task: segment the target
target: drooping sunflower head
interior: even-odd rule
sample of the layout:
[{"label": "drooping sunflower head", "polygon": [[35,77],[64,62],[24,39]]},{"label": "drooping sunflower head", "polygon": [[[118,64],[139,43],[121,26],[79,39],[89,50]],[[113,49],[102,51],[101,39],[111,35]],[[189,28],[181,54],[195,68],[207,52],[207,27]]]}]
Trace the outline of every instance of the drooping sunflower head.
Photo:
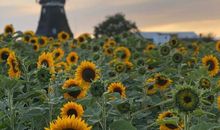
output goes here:
[{"label": "drooping sunflower head", "polygon": [[12,52],[9,48],[1,48],[0,51],[0,62],[6,62],[9,56]]},{"label": "drooping sunflower head", "polygon": [[58,119],[54,120],[56,121],[51,122],[49,128],[45,128],[45,130],[91,130],[92,127],[88,126],[87,122],[86,124],[85,121],[80,118],[74,117],[76,116],[72,116],[70,117],[61,117],[63,118],[58,117]]},{"label": "drooping sunflower head", "polygon": [[75,52],[71,52],[67,55],[66,60],[69,66],[70,65],[77,64],[79,58],[77,53]]},{"label": "drooping sunflower head", "polygon": [[92,83],[90,88],[90,92],[93,97],[101,97],[105,91],[105,86],[103,82],[99,80],[96,81]]},{"label": "drooping sunflower head", "polygon": [[43,68],[38,69],[36,76],[39,82],[40,80],[40,83],[44,83],[45,84],[49,83],[50,80],[52,75],[51,74],[49,69],[44,67],[41,67]]},{"label": "drooping sunflower head", "polygon": [[[181,121],[177,121],[177,123],[165,123],[160,125],[160,130],[182,130],[183,129],[183,125]],[[157,121],[162,121],[166,119],[172,118],[172,117],[176,116],[173,112],[169,111],[165,111],[165,112],[160,113],[157,119]]]},{"label": "drooping sunflower head", "polygon": [[70,80],[66,80],[63,85],[62,87],[65,91],[66,90],[68,91],[64,93],[64,98],[67,99],[79,99],[85,97],[87,92],[87,88],[86,88],[83,86],[81,84],[78,80],[74,79],[68,79]]},{"label": "drooping sunflower head", "polygon": [[173,81],[168,78],[162,75],[158,74],[156,74],[155,79],[155,84],[158,88],[158,89],[163,91],[164,90],[168,88],[166,87],[169,87],[172,82]]},{"label": "drooping sunflower head", "polygon": [[53,50],[52,54],[55,61],[57,61],[61,60],[64,55],[64,50],[61,49],[61,48],[57,48]]},{"label": "drooping sunflower head", "polygon": [[84,112],[82,105],[74,102],[69,102],[65,104],[64,104],[62,108],[61,109],[61,117],[65,117],[68,116],[66,117],[70,116],[69,117],[73,116],[78,117],[82,117],[82,116]]},{"label": "drooping sunflower head", "polygon": [[131,55],[131,54],[130,50],[126,47],[119,47],[115,49],[114,52],[114,57],[121,60],[126,61],[128,61],[130,59]]},{"label": "drooping sunflower head", "polygon": [[123,114],[126,113],[128,113],[130,111],[131,107],[130,103],[128,101],[124,101],[126,102],[123,102],[119,104],[116,106],[118,111]]},{"label": "drooping sunflower head", "polygon": [[69,40],[70,36],[67,32],[61,31],[63,32],[58,33],[58,38],[61,42],[65,42],[65,41]]},{"label": "drooping sunflower head", "polygon": [[67,64],[66,62],[60,62],[56,64],[55,65],[55,71],[58,72],[63,72],[71,70],[70,69],[70,68]]},{"label": "drooping sunflower head", "polygon": [[218,60],[215,56],[211,55],[207,55],[202,58],[202,62],[205,67],[208,67],[209,75],[213,77],[214,76],[218,74],[219,70],[219,64]]},{"label": "drooping sunflower head", "polygon": [[40,47],[42,47],[46,46],[48,41],[47,38],[48,37],[42,36],[38,38],[38,43]]},{"label": "drooping sunflower head", "polygon": [[216,43],[216,47],[215,47],[218,52],[220,52],[220,41],[217,41]]},{"label": "drooping sunflower head", "polygon": [[115,50],[111,47],[107,47],[109,48],[104,48],[104,50],[103,50],[105,55],[110,56],[112,56],[114,51]]},{"label": "drooping sunflower head", "polygon": [[4,29],[4,34],[7,35],[11,35],[15,32],[14,28],[12,24],[8,25],[6,25]]},{"label": "drooping sunflower head", "polygon": [[50,68],[50,72],[53,73],[54,73],[54,62],[53,58],[52,53],[47,53],[46,52],[42,53],[38,58],[38,60],[37,64],[38,68],[41,68],[43,66],[49,68]]},{"label": "drooping sunflower head", "polygon": [[77,67],[75,75],[76,79],[77,79],[83,83],[89,83],[89,84],[93,81],[97,80],[99,77],[99,73],[97,69],[96,70],[96,66],[93,62],[87,61],[83,61],[83,63],[82,61],[78,67]]},{"label": "drooping sunflower head", "polygon": [[111,83],[108,87],[108,92],[111,93],[119,93],[122,98],[126,98],[126,88],[122,83],[118,82],[115,82]]},{"label": "drooping sunflower head", "polygon": [[117,45],[115,44],[117,44],[115,40],[111,39],[108,39],[106,43],[104,43],[110,45],[108,46],[113,46],[113,47]]},{"label": "drooping sunflower head", "polygon": [[198,108],[200,103],[200,98],[197,92],[191,88],[189,87],[185,87],[187,88],[183,88],[177,91],[175,94],[174,98],[176,106],[179,110],[179,111],[186,112],[191,112]]},{"label": "drooping sunflower head", "polygon": [[205,78],[201,78],[199,82],[201,88],[207,89],[211,87],[211,81],[209,79]]},{"label": "drooping sunflower head", "polygon": [[169,55],[170,51],[170,47],[168,46],[163,46],[160,48],[160,52],[162,56],[166,56]]},{"label": "drooping sunflower head", "polygon": [[10,68],[9,67],[8,73],[9,77],[14,78],[19,78],[21,75],[20,66],[19,62],[16,57],[14,53],[11,53],[8,58],[7,60],[7,64],[8,64]]},{"label": "drooping sunflower head", "polygon": [[172,57],[172,61],[175,63],[181,63],[183,59],[183,55],[179,53],[175,53]]}]

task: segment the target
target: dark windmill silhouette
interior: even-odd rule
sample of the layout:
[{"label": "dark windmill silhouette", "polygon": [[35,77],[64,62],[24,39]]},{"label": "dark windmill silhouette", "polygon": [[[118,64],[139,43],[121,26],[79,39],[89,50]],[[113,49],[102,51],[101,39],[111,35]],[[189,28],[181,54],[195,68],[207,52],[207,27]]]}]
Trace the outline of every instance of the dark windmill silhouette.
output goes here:
[{"label": "dark windmill silhouette", "polygon": [[62,31],[64,31],[70,34],[71,37],[73,37],[73,35],[70,28],[68,24],[68,21],[66,17],[64,6],[66,2],[66,0],[37,0],[38,3],[41,4],[42,8],[41,10],[41,14],[38,27],[36,33],[37,35],[41,36],[41,35],[45,36],[52,37],[56,38],[58,33]]}]

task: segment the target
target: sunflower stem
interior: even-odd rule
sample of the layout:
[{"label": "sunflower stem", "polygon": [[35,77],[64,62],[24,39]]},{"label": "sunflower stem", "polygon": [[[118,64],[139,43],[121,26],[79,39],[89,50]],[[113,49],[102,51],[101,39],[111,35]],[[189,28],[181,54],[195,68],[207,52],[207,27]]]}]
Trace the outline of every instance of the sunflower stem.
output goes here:
[{"label": "sunflower stem", "polygon": [[188,127],[188,116],[185,112],[184,117],[184,130],[189,130]]},{"label": "sunflower stem", "polygon": [[15,130],[15,124],[14,119],[15,121],[14,116],[14,110],[13,106],[14,108],[13,103],[13,91],[11,88],[8,92],[8,97],[9,105],[10,115],[10,119],[11,129],[14,130]]},{"label": "sunflower stem", "polygon": [[106,119],[106,110],[105,105],[106,107],[105,94],[102,99],[102,112],[103,110],[102,114],[103,118],[102,116],[103,120],[103,130],[107,130]]}]

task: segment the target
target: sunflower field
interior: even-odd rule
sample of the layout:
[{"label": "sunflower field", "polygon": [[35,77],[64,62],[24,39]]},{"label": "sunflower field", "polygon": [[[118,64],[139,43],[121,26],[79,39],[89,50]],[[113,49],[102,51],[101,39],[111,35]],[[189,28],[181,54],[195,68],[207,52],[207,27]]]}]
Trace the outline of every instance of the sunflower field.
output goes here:
[{"label": "sunflower field", "polygon": [[86,32],[74,39],[70,37],[68,33],[60,32],[56,38],[41,36],[37,36],[31,31],[16,31],[12,25],[7,25],[0,37],[0,117],[0,129],[3,130],[220,130],[220,75],[219,70],[220,48],[220,42],[206,42],[200,39],[194,40],[181,40],[174,37],[167,43],[161,45],[157,45],[147,40],[136,34],[126,33],[112,37],[105,37],[95,38]]}]

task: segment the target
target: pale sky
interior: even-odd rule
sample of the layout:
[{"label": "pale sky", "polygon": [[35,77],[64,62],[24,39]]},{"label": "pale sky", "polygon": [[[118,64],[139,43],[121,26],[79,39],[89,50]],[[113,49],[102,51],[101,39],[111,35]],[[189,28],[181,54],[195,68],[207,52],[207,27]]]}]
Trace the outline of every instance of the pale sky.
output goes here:
[{"label": "pale sky", "polygon": [[[114,14],[118,12],[123,12],[126,16],[126,18],[132,21],[135,21],[137,25],[141,31],[160,31],[164,32],[181,31],[194,31],[197,33],[207,33],[212,32],[220,38],[220,0],[119,0],[67,0],[65,8],[69,22],[70,27],[75,35],[79,35],[81,33],[86,32],[93,33],[93,27],[105,19],[105,16]],[[0,0],[0,32],[2,32],[5,25],[8,24],[13,24],[17,30],[36,30],[40,15],[41,6],[34,1],[36,0]]]}]

